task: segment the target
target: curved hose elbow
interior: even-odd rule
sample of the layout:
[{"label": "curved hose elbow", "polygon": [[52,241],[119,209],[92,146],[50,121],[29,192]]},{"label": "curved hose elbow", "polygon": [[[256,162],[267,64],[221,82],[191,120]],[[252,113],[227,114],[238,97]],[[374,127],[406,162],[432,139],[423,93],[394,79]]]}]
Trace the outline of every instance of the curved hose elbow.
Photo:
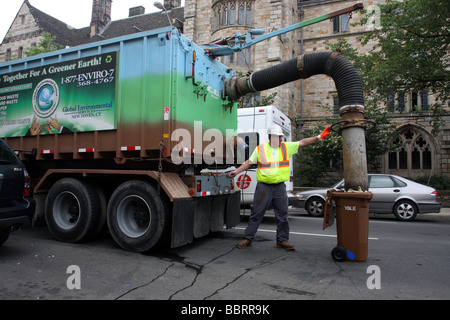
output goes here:
[{"label": "curved hose elbow", "polygon": [[301,79],[305,79],[314,75],[323,74],[330,76],[334,80],[339,98],[339,108],[355,105],[364,108],[364,101],[362,85],[358,74],[355,68],[347,58],[341,54],[336,52],[319,52],[304,55],[269,68],[254,73],[249,77],[227,79],[225,85],[225,90],[224,94],[234,101],[242,96],[249,93],[261,91],[276,87],[286,83]]}]

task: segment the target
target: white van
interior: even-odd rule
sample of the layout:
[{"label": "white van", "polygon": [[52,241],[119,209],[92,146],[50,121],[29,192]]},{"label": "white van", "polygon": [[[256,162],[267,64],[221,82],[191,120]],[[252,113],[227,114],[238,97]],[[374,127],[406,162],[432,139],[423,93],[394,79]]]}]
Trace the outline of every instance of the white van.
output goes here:
[{"label": "white van", "polygon": [[[277,124],[282,128],[284,135],[284,141],[288,142],[292,142],[291,122],[288,117],[274,106],[265,106],[261,107],[243,108],[238,109],[238,134],[249,147],[248,152],[248,156],[252,154],[253,150],[259,145],[268,141],[267,129],[273,124]],[[245,171],[236,176],[234,181],[237,188],[241,189],[241,204],[246,205],[252,203],[257,182],[256,177],[256,164]],[[293,175],[292,156],[290,159],[290,179],[285,183],[287,187],[288,197],[293,197],[292,193],[293,189]],[[226,171],[228,172],[234,170],[233,166]]]}]

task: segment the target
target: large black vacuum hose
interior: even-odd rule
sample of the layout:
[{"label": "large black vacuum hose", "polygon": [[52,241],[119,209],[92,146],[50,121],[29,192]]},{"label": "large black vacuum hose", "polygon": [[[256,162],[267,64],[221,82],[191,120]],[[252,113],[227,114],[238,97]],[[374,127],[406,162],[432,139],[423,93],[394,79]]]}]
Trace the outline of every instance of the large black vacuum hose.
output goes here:
[{"label": "large black vacuum hose", "polygon": [[248,93],[261,91],[276,87],[289,82],[319,74],[325,74],[331,77],[335,83],[339,98],[339,104],[340,108],[345,106],[356,105],[363,107],[364,102],[362,85],[358,74],[355,68],[347,58],[338,52],[320,52],[303,55],[299,57],[266,69],[254,73],[248,78],[231,81],[231,86],[235,85],[237,87],[230,90],[230,85],[226,83],[226,95],[234,100]]}]

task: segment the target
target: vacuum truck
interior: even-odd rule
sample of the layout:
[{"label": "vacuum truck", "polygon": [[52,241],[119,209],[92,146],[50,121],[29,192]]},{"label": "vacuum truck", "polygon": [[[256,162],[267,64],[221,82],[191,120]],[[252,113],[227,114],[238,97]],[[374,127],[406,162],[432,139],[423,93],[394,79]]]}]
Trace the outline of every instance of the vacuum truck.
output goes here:
[{"label": "vacuum truck", "polygon": [[[240,194],[234,187],[234,181],[224,174],[201,174],[201,170],[212,164],[234,163],[232,154],[227,153],[227,145],[237,133],[237,99],[245,93],[277,86],[299,78],[289,75],[281,80],[265,72],[261,77],[240,78],[230,69],[214,57],[237,51],[270,37],[330,18],[332,14],[328,14],[296,25],[288,30],[282,29],[263,36],[259,30],[250,30],[247,35],[235,35],[232,45],[200,47],[171,27],[157,29],[93,43],[0,64],[0,136],[10,147],[18,152],[30,175],[36,210],[33,220],[35,226],[44,222],[53,236],[60,241],[79,242],[92,238],[107,227],[119,246],[129,251],[142,252],[163,244],[168,244],[172,247],[182,246],[213,231],[235,227],[240,221]],[[361,9],[361,5],[356,5],[333,14]],[[308,59],[306,55],[304,61],[306,69]],[[324,61],[312,61],[320,65]],[[286,67],[280,66],[283,74]]]}]

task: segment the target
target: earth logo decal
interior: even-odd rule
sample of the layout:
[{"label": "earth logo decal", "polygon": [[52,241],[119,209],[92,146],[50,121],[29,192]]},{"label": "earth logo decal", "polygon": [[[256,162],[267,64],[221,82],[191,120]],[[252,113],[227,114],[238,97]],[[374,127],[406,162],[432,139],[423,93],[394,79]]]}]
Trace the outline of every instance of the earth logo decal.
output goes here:
[{"label": "earth logo decal", "polygon": [[50,79],[44,79],[37,85],[33,93],[33,109],[36,115],[42,118],[47,118],[51,116],[56,110],[58,106],[59,102],[59,88],[54,80]]}]

